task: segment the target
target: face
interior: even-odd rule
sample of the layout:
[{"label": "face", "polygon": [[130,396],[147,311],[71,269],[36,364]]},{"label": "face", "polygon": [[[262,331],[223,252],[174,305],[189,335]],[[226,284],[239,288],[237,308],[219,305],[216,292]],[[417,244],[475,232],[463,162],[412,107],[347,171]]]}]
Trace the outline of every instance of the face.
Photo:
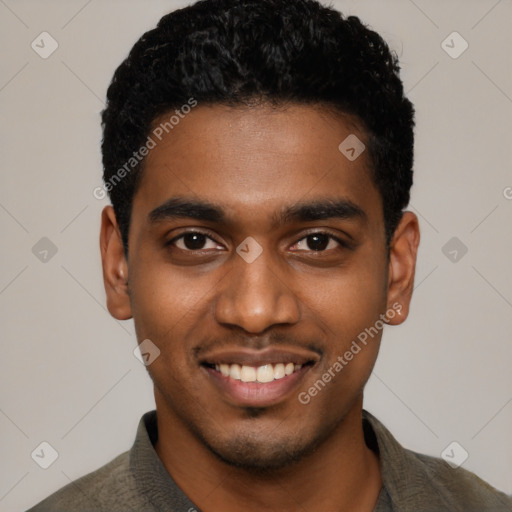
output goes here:
[{"label": "face", "polygon": [[[147,368],[154,383],[158,414],[184,431],[221,460],[248,468],[276,468],[305,456],[336,432],[350,412],[361,407],[362,391],[374,365],[379,348],[383,314],[394,308],[392,323],[400,323],[406,316],[411,291],[418,235],[416,218],[406,213],[387,254],[381,198],[372,181],[366,151],[352,162],[337,147],[351,133],[364,142],[365,136],[351,117],[331,114],[318,108],[298,105],[276,110],[263,106],[250,109],[198,106],[152,149],[146,161],[143,178],[134,198],[129,237],[129,261],[124,260],[119,230],[110,206],[103,213],[101,242],[108,309],[118,320],[133,317],[139,342],[149,338],[161,353]],[[361,334],[377,324],[377,332],[349,359],[344,356]]]}]

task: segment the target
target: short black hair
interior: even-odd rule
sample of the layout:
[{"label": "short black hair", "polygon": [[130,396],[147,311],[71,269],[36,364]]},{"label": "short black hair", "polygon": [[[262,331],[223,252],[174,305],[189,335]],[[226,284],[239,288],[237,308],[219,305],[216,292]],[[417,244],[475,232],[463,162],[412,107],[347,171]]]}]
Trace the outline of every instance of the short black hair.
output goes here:
[{"label": "short black hair", "polygon": [[107,92],[107,104],[102,113],[103,138],[102,147],[105,187],[109,194],[122,235],[125,253],[128,254],[128,235],[133,198],[143,171],[144,158],[139,150],[149,143],[148,137],[156,119],[175,110],[197,104],[220,104],[232,106],[248,106],[265,103],[284,105],[292,103],[321,105],[356,117],[366,135],[366,146],[372,167],[372,177],[382,197],[386,239],[388,244],[409,201],[413,172],[414,110],[410,101],[405,97],[397,58],[383,39],[354,16],[344,17],[341,13],[314,0],[204,0],[164,15],[155,28],[142,35],[115,73]]}]

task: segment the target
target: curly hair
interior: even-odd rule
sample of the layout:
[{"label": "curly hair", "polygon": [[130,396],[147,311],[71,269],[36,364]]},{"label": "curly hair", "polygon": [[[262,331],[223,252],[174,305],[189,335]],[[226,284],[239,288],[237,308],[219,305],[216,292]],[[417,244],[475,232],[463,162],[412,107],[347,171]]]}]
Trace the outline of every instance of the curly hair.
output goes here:
[{"label": "curly hair", "polygon": [[126,255],[132,203],[143,171],[144,158],[134,165],[133,171],[123,173],[123,179],[112,185],[112,178],[145,142],[156,119],[189,103],[191,98],[199,104],[220,104],[234,106],[268,103],[276,105],[289,103],[318,104],[356,117],[367,137],[365,141],[371,164],[372,178],[382,198],[385,234],[388,244],[409,201],[413,173],[414,109],[404,93],[398,60],[383,39],[354,16],[344,17],[341,13],[314,0],[202,0],[190,6],[164,15],[155,28],[141,36],[115,72],[107,93],[107,103],[102,115],[103,137],[102,146],[104,179],[119,225]]}]

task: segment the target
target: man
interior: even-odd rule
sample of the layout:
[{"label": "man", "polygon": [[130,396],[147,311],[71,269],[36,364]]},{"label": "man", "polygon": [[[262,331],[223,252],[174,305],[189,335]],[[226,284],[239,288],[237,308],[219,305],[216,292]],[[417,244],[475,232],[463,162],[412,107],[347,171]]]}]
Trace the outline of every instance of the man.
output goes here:
[{"label": "man", "polygon": [[100,241],[108,310],[118,320],[132,319],[154,386],[156,409],[142,417],[133,448],[102,468],[70,484],[32,509],[36,511],[289,511],[512,511],[512,500],[463,469],[453,469],[443,461],[404,450],[378,420],[362,409],[363,391],[377,357],[384,324],[397,325],[406,319],[412,294],[419,230],[416,215],[406,211],[412,179],[413,143],[413,105],[404,97],[398,64],[383,40],[354,17],[346,18],[312,0],[206,0],[163,17],[156,28],[142,36],[114,75],[103,117],[103,155],[105,188],[113,204],[103,210]]}]

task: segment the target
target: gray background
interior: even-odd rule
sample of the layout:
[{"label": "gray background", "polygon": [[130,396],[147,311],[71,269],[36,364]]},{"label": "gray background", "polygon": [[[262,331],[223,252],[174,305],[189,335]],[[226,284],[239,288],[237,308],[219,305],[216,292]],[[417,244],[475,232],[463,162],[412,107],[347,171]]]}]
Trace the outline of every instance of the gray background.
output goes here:
[{"label": "gray background", "polygon": [[[116,322],[106,311],[98,245],[100,211],[107,201],[94,199],[92,192],[101,182],[99,114],[112,73],[138,37],[153,26],[164,13],[187,3],[168,1],[48,1],[0,0],[1,73],[0,77],[1,157],[0,222],[2,234],[0,277],[1,338],[0,379],[0,511],[22,511],[75,478],[102,465],[131,446],[140,414],[154,407],[151,382],[143,365],[132,355],[136,344],[132,321]],[[455,440],[470,454],[464,466],[499,488],[512,494],[512,346],[509,339],[512,328],[512,179],[510,161],[512,122],[511,1],[354,0],[333,2],[343,12],[358,15],[386,38],[401,58],[405,87],[417,110],[416,178],[410,208],[420,216],[422,233],[415,294],[410,317],[405,325],[386,329],[380,358],[367,388],[365,407],[378,416],[407,448],[438,456]],[[30,455],[45,440],[60,456],[47,470],[41,468]],[[30,46],[46,30],[60,45],[48,59],[41,58]],[[441,43],[456,30],[470,46],[456,59],[447,54]],[[452,36],[445,44],[453,55],[463,49],[462,40]],[[47,237],[58,250],[53,256],[48,244]]]}]

